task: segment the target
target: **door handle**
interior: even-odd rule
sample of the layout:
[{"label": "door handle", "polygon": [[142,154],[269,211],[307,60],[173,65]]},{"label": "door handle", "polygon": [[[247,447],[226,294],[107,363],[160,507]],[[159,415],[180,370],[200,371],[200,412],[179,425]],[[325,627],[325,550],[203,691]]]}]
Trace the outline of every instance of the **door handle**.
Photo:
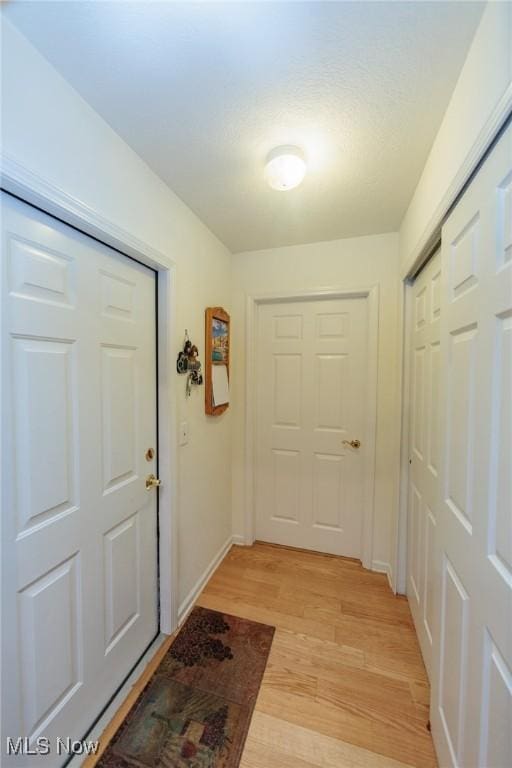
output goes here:
[{"label": "door handle", "polygon": [[350,441],[346,440],[342,440],[343,444],[349,445],[355,449],[359,449],[359,448],[361,444],[360,440],[356,439],[354,439]]},{"label": "door handle", "polygon": [[159,487],[161,484],[161,480],[157,478],[154,474],[149,474],[146,478],[145,482],[146,490],[150,490],[153,488]]}]

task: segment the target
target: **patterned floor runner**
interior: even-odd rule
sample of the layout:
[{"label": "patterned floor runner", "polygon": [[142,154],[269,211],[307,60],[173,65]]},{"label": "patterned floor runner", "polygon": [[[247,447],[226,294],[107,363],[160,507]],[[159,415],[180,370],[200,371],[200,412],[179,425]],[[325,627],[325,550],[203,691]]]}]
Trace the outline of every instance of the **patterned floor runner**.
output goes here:
[{"label": "patterned floor runner", "polygon": [[98,763],[96,768],[236,768],[239,764],[256,699],[272,642],[275,627],[197,607],[192,612],[139,698]]}]

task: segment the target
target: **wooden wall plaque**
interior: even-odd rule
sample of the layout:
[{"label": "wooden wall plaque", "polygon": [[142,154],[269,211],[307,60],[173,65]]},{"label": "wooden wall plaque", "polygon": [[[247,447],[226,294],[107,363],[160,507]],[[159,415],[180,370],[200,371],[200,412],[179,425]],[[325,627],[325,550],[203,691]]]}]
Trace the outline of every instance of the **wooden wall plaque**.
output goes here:
[{"label": "wooden wall plaque", "polygon": [[230,315],[221,307],[211,307],[206,309],[205,314],[205,412],[209,415],[221,415],[229,406],[230,393],[229,388],[230,360]]}]

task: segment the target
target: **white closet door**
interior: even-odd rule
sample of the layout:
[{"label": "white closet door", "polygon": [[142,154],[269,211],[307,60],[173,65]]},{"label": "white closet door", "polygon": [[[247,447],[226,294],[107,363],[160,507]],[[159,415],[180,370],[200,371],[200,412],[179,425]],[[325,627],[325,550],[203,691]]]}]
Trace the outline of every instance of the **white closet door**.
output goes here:
[{"label": "white closet door", "polygon": [[439,251],[432,258],[420,274],[412,287],[411,325],[410,384],[411,422],[409,456],[410,465],[408,503],[408,548],[407,593],[426,668],[430,675],[435,615],[435,594],[438,581],[438,565],[436,551],[436,534],[439,500],[439,439],[440,425],[439,402],[440,346],[441,256]]},{"label": "white closet door", "polygon": [[441,370],[442,415],[441,506],[437,525],[441,550],[440,641],[434,657],[432,684],[432,728],[441,766],[504,768],[512,765],[512,406],[512,127],[508,128],[448,219],[442,233]]},{"label": "white closet door", "polygon": [[[155,273],[7,195],[2,195],[2,349],[3,418],[2,607],[3,690],[2,753],[6,748],[6,738],[28,737],[32,748],[38,737],[50,738],[51,754],[40,761],[46,766],[60,766],[67,756],[56,754],[56,737],[81,738],[157,632],[156,494],[145,490],[145,475],[155,470],[155,460],[146,463],[144,452],[156,443]],[[38,757],[3,757],[2,765],[39,765]]]},{"label": "white closet door", "polygon": [[[262,304],[258,311],[257,366],[256,483],[256,537],[265,541],[360,558],[364,499],[364,459],[367,448],[365,415],[368,395],[366,358],[367,338],[367,300],[363,298],[343,299]],[[360,447],[349,446],[350,440],[360,440]]]}]

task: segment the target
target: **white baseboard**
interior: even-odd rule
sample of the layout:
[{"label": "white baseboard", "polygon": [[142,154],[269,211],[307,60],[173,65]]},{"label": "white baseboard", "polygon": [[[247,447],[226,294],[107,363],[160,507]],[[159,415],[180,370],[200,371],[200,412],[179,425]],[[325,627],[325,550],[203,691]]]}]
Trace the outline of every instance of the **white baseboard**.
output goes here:
[{"label": "white baseboard", "polygon": [[372,560],[372,570],[381,573],[385,573],[388,579],[389,584],[392,591],[394,592],[394,589],[392,575],[392,570],[390,564],[386,562],[378,560]]},{"label": "white baseboard", "polygon": [[239,543],[233,541],[234,537],[230,535],[196,582],[179,606],[178,613],[178,627],[182,624],[193,606],[195,601],[208,580],[219,566],[231,547],[233,543]]},{"label": "white baseboard", "polygon": [[[226,541],[208,565],[187,595],[179,606],[178,615],[178,627],[183,623],[194,604],[197,598],[208,580],[220,565],[232,545],[241,546],[247,546],[244,536],[237,534],[229,536]],[[391,589],[394,591],[392,580],[392,570],[390,564],[386,562],[378,560],[372,560],[372,570],[378,572],[386,574]]]}]

